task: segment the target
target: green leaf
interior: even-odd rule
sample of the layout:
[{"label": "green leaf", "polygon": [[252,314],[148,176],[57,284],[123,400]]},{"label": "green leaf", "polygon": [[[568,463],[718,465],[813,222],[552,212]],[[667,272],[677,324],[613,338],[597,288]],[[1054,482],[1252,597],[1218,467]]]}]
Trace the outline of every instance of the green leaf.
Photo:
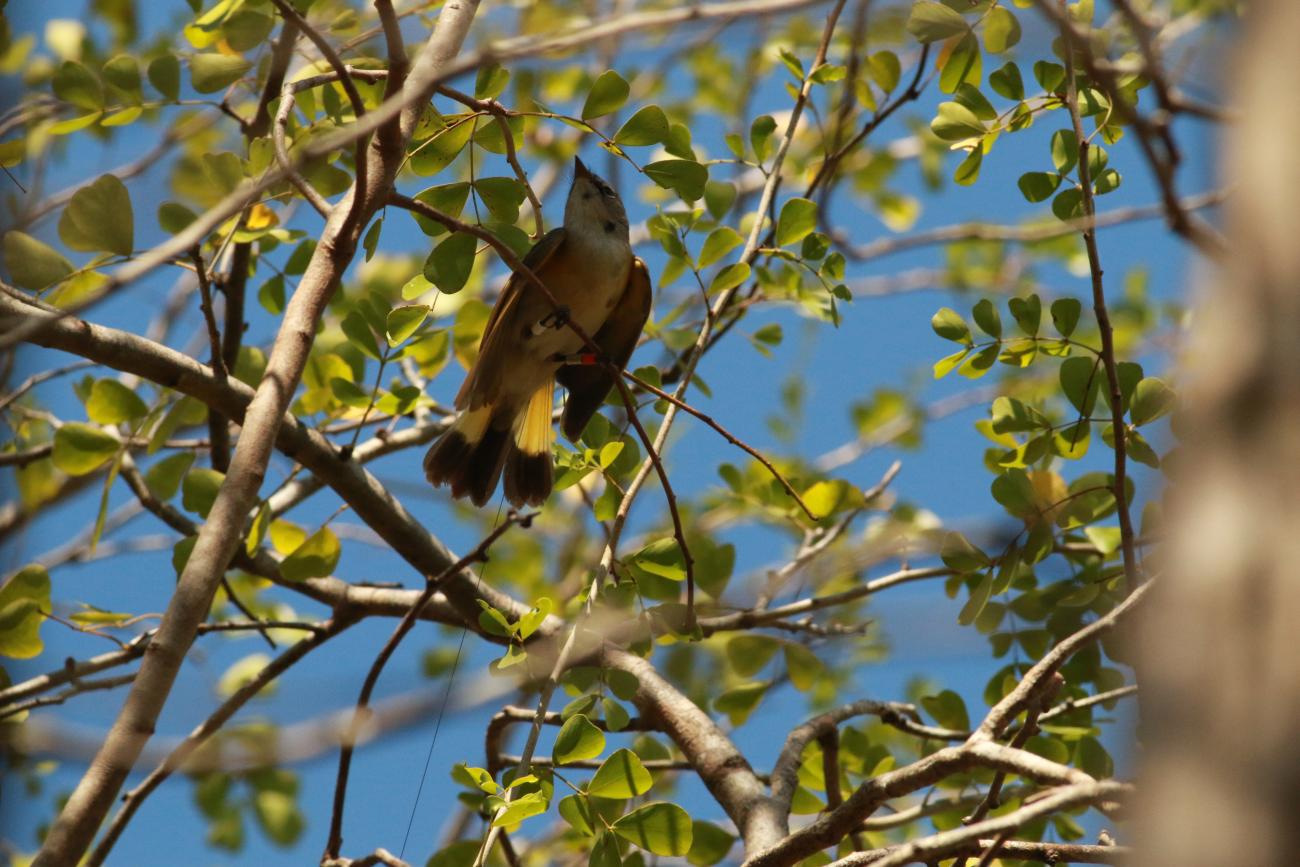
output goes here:
[{"label": "green leaf", "polygon": [[1153,377],[1147,377],[1138,382],[1135,389],[1130,408],[1130,416],[1134,425],[1141,426],[1149,423],[1167,414],[1173,409],[1175,402],[1175,393],[1163,380]]},{"label": "green leaf", "polygon": [[990,488],[993,498],[1014,516],[1024,518],[1037,517],[1036,493],[1028,474],[1023,469],[1012,468],[994,478]]},{"label": "green leaf", "polygon": [[1122,179],[1120,174],[1115,168],[1107,168],[1095,179],[1094,189],[1097,195],[1103,195],[1118,189],[1121,184]]},{"label": "green leaf", "polygon": [[0,656],[23,659],[39,656],[44,648],[39,631],[46,618],[42,612],[51,612],[50,579],[47,570],[39,565],[29,565],[17,572],[0,586]]},{"label": "green leaf", "polygon": [[586,799],[580,795],[574,794],[561,799],[558,805],[558,812],[573,829],[584,836],[591,837],[595,835],[595,829],[599,821],[593,814],[592,810]]},{"label": "green leaf", "polygon": [[95,382],[86,403],[87,412],[91,421],[101,424],[116,424],[147,415],[148,409],[143,400],[130,389],[113,379],[100,379]]},{"label": "green leaf", "polygon": [[986,50],[995,54],[1003,53],[1021,40],[1021,27],[1014,13],[1004,6],[996,6],[988,12],[984,19],[983,39]]},{"label": "green leaf", "polygon": [[950,373],[960,365],[965,359],[971,350],[969,349],[963,349],[944,358],[937,362],[933,366],[933,374],[935,379],[941,379]]},{"label": "green leaf", "polygon": [[691,818],[685,810],[675,804],[664,802],[652,802],[622,816],[611,828],[615,833],[641,848],[662,856],[684,856],[691,848],[693,831]]},{"label": "green leaf", "polygon": [[714,277],[710,283],[708,290],[709,294],[720,293],[731,289],[746,281],[750,277],[751,269],[749,263],[737,262],[722,268]]},{"label": "green leaf", "polygon": [[52,460],[56,468],[72,476],[84,475],[94,471],[116,454],[122,444],[114,437],[96,426],[73,422],[64,424],[55,432],[53,445]]},{"label": "green leaf", "polygon": [[628,83],[616,71],[608,70],[599,76],[593,84],[582,109],[581,116],[585,120],[591,120],[617,111],[626,101],[630,91]]},{"label": "green leaf", "polygon": [[1080,317],[1082,306],[1078,299],[1070,297],[1066,297],[1054,300],[1050,308],[1054,327],[1063,337],[1068,337],[1074,332]]},{"label": "green leaf", "polygon": [[776,121],[769,115],[764,114],[757,117],[751,124],[749,133],[750,143],[758,163],[764,162],[771,151],[771,137],[776,128]]},{"label": "green leaf", "polygon": [[670,159],[650,163],[644,167],[645,174],[660,187],[673,190],[685,201],[692,202],[699,200],[703,196],[708,178],[708,171],[706,167],[692,160],[680,159]]},{"label": "green leaf", "polygon": [[5,232],[3,240],[3,247],[5,262],[12,280],[20,287],[33,290],[41,290],[64,279],[74,271],[73,266],[63,255],[48,245],[25,233],[16,230]]},{"label": "green leaf", "polygon": [[913,6],[906,25],[907,30],[922,43],[930,43],[946,39],[969,30],[969,26],[961,15],[947,6],[931,0],[921,0]]},{"label": "green leaf", "polygon": [[737,196],[737,191],[735,185],[729,182],[709,180],[706,184],[704,195],[705,204],[711,216],[717,219],[722,219],[729,211],[734,203]]},{"label": "green leaf", "polygon": [[782,247],[801,241],[815,230],[817,217],[817,205],[810,200],[802,198],[792,198],[783,205],[778,220],[776,230],[776,244]]},{"label": "green leaf", "polygon": [[160,204],[157,214],[158,223],[163,230],[175,235],[184,229],[197,218],[196,214],[186,206],[171,201]]},{"label": "green leaf", "polygon": [[217,496],[225,475],[213,469],[200,467],[193,469],[185,476],[182,486],[182,504],[185,509],[206,518]]},{"label": "green leaf", "polygon": [[1059,373],[1059,379],[1063,392],[1077,411],[1085,417],[1092,416],[1103,377],[1099,363],[1089,357],[1073,356],[1062,361]]},{"label": "green leaf", "polygon": [[130,55],[121,54],[114,57],[104,64],[103,75],[109,85],[132,101],[139,102],[142,96],[141,79],[138,61]]},{"label": "green leaf", "polygon": [[869,70],[872,78],[884,93],[889,93],[895,89],[900,79],[901,73],[901,64],[898,57],[894,52],[886,50],[874,53],[869,58]]},{"label": "green leaf", "polygon": [[179,490],[182,478],[192,466],[195,457],[192,452],[182,451],[167,457],[153,464],[145,474],[145,482],[151,493],[161,502],[165,502],[173,498]]},{"label": "green leaf", "polygon": [[327,527],[323,527],[305,541],[280,563],[280,571],[283,577],[291,581],[301,581],[309,578],[328,577],[333,573],[338,562],[341,550],[339,541],[333,532]]},{"label": "green leaf", "polygon": [[920,701],[923,707],[941,727],[962,731],[969,730],[970,726],[969,716],[963,698],[952,690],[945,690],[936,695],[923,696]]},{"label": "green leaf", "polygon": [[1018,66],[1013,62],[1009,62],[990,74],[989,79],[990,85],[996,93],[1010,100],[1019,101],[1024,99],[1024,89],[1023,80]]},{"label": "green leaf", "polygon": [[978,40],[973,33],[967,33],[949,54],[942,68],[939,81],[940,90],[946,93],[954,93],[962,84],[979,85],[982,75],[982,56]]},{"label": "green leaf", "polygon": [[447,294],[454,294],[463,289],[472,271],[477,247],[477,239],[469,234],[456,232],[438,244],[429,255],[424,266],[424,276],[440,290]]},{"label": "green leaf", "polygon": [[128,191],[121,180],[112,174],[104,174],[89,185],[81,188],[75,193],[62,214],[58,227],[60,238],[72,249],[93,252],[105,251],[129,256],[133,249],[133,213]]},{"label": "green leaf", "polygon": [[951,568],[965,573],[974,572],[990,565],[990,559],[984,552],[967,540],[963,534],[956,532],[948,532],[941,543],[940,555],[944,564]]},{"label": "green leaf", "polygon": [[653,779],[638,756],[629,749],[624,748],[616,751],[604,761],[588,783],[587,792],[590,796],[611,799],[624,799],[634,797],[648,792],[653,784]]},{"label": "green leaf", "polygon": [[164,54],[151,61],[147,69],[147,77],[151,84],[168,100],[176,100],[179,96],[180,68],[178,59],[173,54]]},{"label": "green leaf", "polygon": [[972,312],[973,318],[977,326],[988,335],[996,339],[1001,337],[1002,331],[1002,324],[997,307],[988,299],[983,299],[975,304]]},{"label": "green leaf", "polygon": [[191,82],[195,91],[202,94],[213,93],[224,89],[239,79],[251,68],[251,64],[242,57],[215,52],[207,52],[194,55],[190,61]]},{"label": "green leaf", "polygon": [[1054,133],[1051,138],[1051,150],[1052,160],[1057,172],[1063,175],[1071,171],[1077,163],[1079,151],[1078,144],[1075,134],[1072,130],[1064,129]]},{"label": "green leaf", "polygon": [[386,322],[386,333],[387,341],[390,347],[396,347],[412,336],[425,320],[429,312],[429,305],[410,305],[396,307],[389,311]]},{"label": "green leaf", "polygon": [[510,71],[497,63],[489,63],[479,69],[476,78],[474,96],[481,100],[494,100],[505,90],[510,78]]},{"label": "green leaf", "polygon": [[520,206],[527,196],[523,186],[515,177],[485,177],[475,181],[474,186],[485,203],[496,218],[503,223],[512,224],[518,219]]},{"label": "green leaf", "polygon": [[742,725],[762,699],[770,686],[769,682],[761,681],[738,685],[723,692],[714,698],[713,705],[716,710],[727,715],[732,726]]},{"label": "green leaf", "polygon": [[64,61],[56,71],[51,80],[53,91],[58,98],[79,107],[93,111],[102,108],[104,104],[103,86],[99,80],[89,69],[74,61]]},{"label": "green leaf", "polygon": [[1053,200],[1051,207],[1054,215],[1062,221],[1067,221],[1084,216],[1082,191],[1078,188],[1073,186],[1060,192]]},{"label": "green leaf", "polygon": [[935,313],[931,321],[932,328],[939,337],[968,346],[972,345],[972,337],[968,326],[960,314],[950,308],[944,307]]},{"label": "green leaf", "polygon": [[263,790],[256,793],[253,800],[254,812],[259,825],[268,838],[280,846],[289,846],[296,842],[306,828],[306,821],[293,795],[271,790]]},{"label": "green leaf", "polygon": [[1043,202],[1055,192],[1061,181],[1061,176],[1055,173],[1041,172],[1031,172],[1021,175],[1018,181],[1019,188],[1026,200],[1030,202]]},{"label": "green leaf", "polygon": [[743,634],[734,637],[728,641],[725,647],[725,654],[729,664],[736,673],[743,677],[751,677],[763,669],[774,655],[779,645],[777,641],[769,636]]},{"label": "green leaf", "polygon": [[1056,93],[1061,90],[1065,79],[1065,68],[1059,64],[1047,61],[1037,61],[1033,66],[1035,78],[1043,89],[1049,93]]},{"label": "green leaf", "polygon": [[989,600],[991,594],[994,577],[991,572],[983,575],[967,602],[959,613],[957,622],[961,625],[971,625],[983,611]]},{"label": "green leaf", "polygon": [[783,644],[784,657],[791,683],[802,692],[809,692],[826,673],[825,665],[821,661],[811,650],[804,645],[792,642],[787,642]]},{"label": "green leaf", "polygon": [[704,243],[698,258],[697,267],[701,269],[708,267],[734,249],[744,243],[742,236],[732,228],[728,226],[720,226],[709,234]]},{"label": "green leaf", "polygon": [[685,564],[677,540],[672,537],[664,537],[648,544],[631,557],[629,565],[638,570],[674,581],[684,581],[686,576]]},{"label": "green leaf", "polygon": [[605,736],[584,714],[576,714],[568,719],[561,728],[555,740],[552,755],[554,762],[558,765],[593,758],[601,754],[605,747]]},{"label": "green leaf", "polygon": [[[467,201],[471,185],[463,181],[430,187],[417,194],[414,198],[428,205],[438,212],[454,218],[459,217]],[[438,236],[449,231],[441,224],[414,212],[410,212],[425,235]]]},{"label": "green leaf", "polygon": [[692,823],[692,843],[687,855],[688,862],[695,867],[709,867],[723,860],[734,845],[735,837],[713,823],[695,819]]},{"label": "green leaf", "polygon": [[614,136],[615,143],[624,146],[646,146],[663,142],[669,137],[669,122],[662,108],[656,105],[647,105],[635,112],[619,129]]},{"label": "green leaf", "polygon": [[933,133],[942,140],[951,142],[984,136],[986,129],[984,125],[970,108],[958,102],[944,102],[939,105],[937,115],[930,125]]},{"label": "green leaf", "polygon": [[430,138],[420,143],[418,148],[412,155],[410,163],[412,169],[417,175],[428,176],[437,174],[453,162],[468,142],[475,129],[475,122],[461,116],[445,118],[447,125],[441,128]]}]

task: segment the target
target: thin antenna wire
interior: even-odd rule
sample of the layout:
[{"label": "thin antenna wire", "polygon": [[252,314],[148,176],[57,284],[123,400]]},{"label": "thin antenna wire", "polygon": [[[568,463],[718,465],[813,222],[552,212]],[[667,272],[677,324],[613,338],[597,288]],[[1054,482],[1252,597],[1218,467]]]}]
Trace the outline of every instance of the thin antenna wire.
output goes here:
[{"label": "thin antenna wire", "polygon": [[[399,858],[404,858],[406,849],[438,737],[445,713],[450,701],[451,691],[461,658],[467,634],[469,630],[468,624],[462,630],[458,646],[448,677],[442,701],[439,708],[433,732],[414,801],[408,818],[408,822],[399,854]],[[481,590],[483,578],[491,561],[486,561],[479,571],[475,590]],[[504,499],[503,491],[493,523],[493,530],[499,525]]]}]

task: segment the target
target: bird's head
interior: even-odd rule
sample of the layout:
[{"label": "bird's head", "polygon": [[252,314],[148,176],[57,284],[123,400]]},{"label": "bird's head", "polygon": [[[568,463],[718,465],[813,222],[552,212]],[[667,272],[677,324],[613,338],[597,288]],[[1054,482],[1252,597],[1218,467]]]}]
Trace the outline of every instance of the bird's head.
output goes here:
[{"label": "bird's head", "polygon": [[629,231],[628,219],[621,199],[616,191],[605,181],[590,171],[579,159],[575,157],[573,183],[567,199],[564,222],[566,229],[591,233],[599,233],[627,240]]}]

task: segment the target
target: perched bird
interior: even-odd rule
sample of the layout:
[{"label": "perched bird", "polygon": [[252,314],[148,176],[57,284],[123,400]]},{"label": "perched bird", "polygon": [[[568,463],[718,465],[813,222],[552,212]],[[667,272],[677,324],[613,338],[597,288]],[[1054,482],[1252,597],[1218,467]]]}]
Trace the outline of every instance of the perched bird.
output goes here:
[{"label": "perched bird", "polygon": [[[427,480],[434,486],[449,484],[454,498],[467,496],[480,508],[488,501],[504,471],[505,496],[514,506],[539,505],[550,495],[553,480],[551,415],[555,380],[569,390],[561,425],[569,440],[576,440],[614,385],[613,373],[603,362],[610,361],[621,370],[630,358],[651,308],[651,286],[645,264],[631,252],[628,219],[618,193],[575,158],[575,176],[567,200],[563,226],[546,234],[522,260],[551,292],[559,310],[524,275],[510,276],[486,324],[477,358],[457,396],[458,417],[427,453],[423,464]],[[576,323],[597,345],[601,356],[594,356],[567,323]]]}]

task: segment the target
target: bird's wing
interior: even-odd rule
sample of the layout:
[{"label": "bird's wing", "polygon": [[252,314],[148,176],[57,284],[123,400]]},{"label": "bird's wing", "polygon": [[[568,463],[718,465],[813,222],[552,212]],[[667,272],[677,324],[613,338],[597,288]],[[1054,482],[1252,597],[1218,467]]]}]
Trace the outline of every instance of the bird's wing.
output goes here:
[{"label": "bird's wing", "polygon": [[[504,320],[511,309],[516,305],[530,281],[522,274],[513,272],[501,292],[485,326],[479,345],[479,356],[457,395],[455,404],[458,409],[467,408],[472,401],[471,396],[481,378],[481,370],[487,357],[491,362],[491,345],[499,323]],[[537,274],[563,244],[566,236],[565,228],[560,227],[549,232],[529,250],[522,261],[523,265]]]},{"label": "bird's wing", "polygon": [[[634,257],[627,284],[616,306],[602,326],[592,338],[603,354],[621,370],[627,365],[651,310],[652,292],[648,271],[642,259]],[[557,379],[569,392],[562,419],[562,428],[566,437],[576,442],[590,420],[614,386],[614,374],[604,365],[566,365],[557,372]]]}]

